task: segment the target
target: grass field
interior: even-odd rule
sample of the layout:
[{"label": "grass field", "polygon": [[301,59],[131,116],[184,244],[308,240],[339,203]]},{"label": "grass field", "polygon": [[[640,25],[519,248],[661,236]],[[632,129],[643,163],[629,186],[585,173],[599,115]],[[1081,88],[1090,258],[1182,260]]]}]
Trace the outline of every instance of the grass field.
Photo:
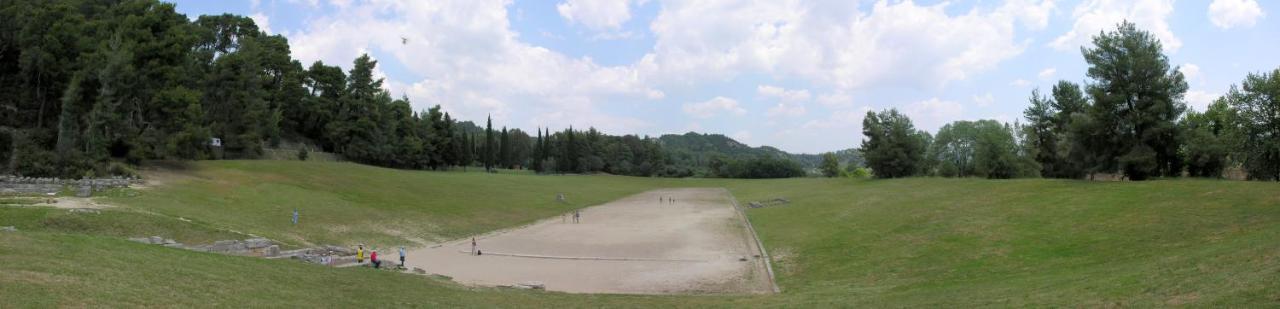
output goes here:
[{"label": "grass field", "polygon": [[[108,219],[82,219],[71,229],[59,223],[60,211],[0,208],[0,225],[18,225],[20,233],[0,233],[0,307],[93,306],[385,306],[566,307],[919,306],[1123,306],[1276,307],[1280,299],[1280,184],[1198,180],[1174,180],[1139,182],[1096,182],[1049,180],[912,179],[896,180],[795,179],[775,180],[683,180],[596,176],[487,175],[482,173],[397,171],[349,164],[260,161],[202,162],[159,187],[107,199],[123,206],[103,213]],[[191,241],[221,237],[227,228],[295,243],[405,242],[410,238],[443,239],[519,225],[572,209],[659,187],[726,187],[742,202],[783,196],[793,202],[785,206],[749,210],[749,216],[773,259],[782,294],[751,296],[658,296],[580,295],[462,287],[436,279],[360,269],[334,269],[300,263],[198,253],[137,244],[121,240],[132,233],[188,233]],[[122,227],[104,228],[117,222],[163,222],[174,217],[190,218],[193,222],[137,231]],[[295,206],[303,209],[301,227],[288,226],[288,213]],[[553,199],[557,192],[565,192],[572,204],[562,206]]]}]

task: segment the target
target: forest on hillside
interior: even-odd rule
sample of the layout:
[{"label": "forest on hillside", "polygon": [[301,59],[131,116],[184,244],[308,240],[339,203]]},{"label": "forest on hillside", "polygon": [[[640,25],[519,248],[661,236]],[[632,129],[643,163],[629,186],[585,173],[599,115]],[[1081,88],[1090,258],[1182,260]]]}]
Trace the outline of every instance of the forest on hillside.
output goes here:
[{"label": "forest on hillside", "polygon": [[[438,106],[416,112],[407,98],[394,98],[372,74],[378,63],[365,55],[353,60],[350,71],[318,61],[307,65],[291,57],[289,41],[283,36],[266,34],[248,17],[229,14],[191,18],[176,12],[173,4],[152,0],[52,0],[48,1],[4,1],[0,9],[0,174],[74,178],[90,176],[132,174],[135,166],[149,160],[255,159],[284,142],[295,142],[360,163],[404,169],[443,169],[455,167],[531,169],[544,173],[606,173],[641,176],[792,177],[805,175],[804,168],[781,151],[747,156],[728,155],[713,167],[709,161],[665,149],[659,139],[632,135],[610,136],[594,129],[574,130],[572,124],[558,124],[563,130],[538,129],[534,133],[496,126],[487,118],[484,127],[454,118]],[[306,159],[308,149],[303,148],[297,158]]]}]

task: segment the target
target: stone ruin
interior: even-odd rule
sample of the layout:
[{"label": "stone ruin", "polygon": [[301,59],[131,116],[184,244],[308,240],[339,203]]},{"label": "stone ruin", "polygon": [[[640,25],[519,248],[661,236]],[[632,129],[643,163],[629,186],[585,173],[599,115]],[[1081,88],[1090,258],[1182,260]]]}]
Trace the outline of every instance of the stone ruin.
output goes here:
[{"label": "stone ruin", "polygon": [[789,204],[791,202],[784,198],[779,197],[773,199],[761,201],[753,201],[748,203],[748,208],[760,208],[776,206]]},{"label": "stone ruin", "polygon": [[73,179],[23,177],[9,175],[0,175],[0,195],[36,195],[55,194],[69,187],[74,189],[77,196],[84,197],[90,196],[95,192],[116,188],[122,188],[142,183],[141,178],[129,177],[122,177],[118,176],[107,178]]},{"label": "stone ruin", "polygon": [[331,245],[318,247],[282,251],[278,245],[266,238],[253,238],[242,240],[222,240],[206,245],[186,245],[171,239],[163,238],[159,236],[131,238],[128,240],[146,244],[161,245],[166,247],[177,248],[195,251],[244,256],[262,257],[272,259],[282,259],[286,258],[295,259],[309,263],[334,266],[353,264],[357,261],[354,256],[356,253],[353,249],[344,247]]},{"label": "stone ruin", "polygon": [[196,251],[217,253],[233,255],[264,257],[272,257],[280,255],[280,251],[279,246],[267,239],[263,238],[254,238],[243,240],[221,240],[208,245],[187,245],[179,243],[172,239],[163,238],[159,236],[153,236],[142,238],[131,238],[128,240],[147,244],[162,245],[167,247],[178,248]]}]

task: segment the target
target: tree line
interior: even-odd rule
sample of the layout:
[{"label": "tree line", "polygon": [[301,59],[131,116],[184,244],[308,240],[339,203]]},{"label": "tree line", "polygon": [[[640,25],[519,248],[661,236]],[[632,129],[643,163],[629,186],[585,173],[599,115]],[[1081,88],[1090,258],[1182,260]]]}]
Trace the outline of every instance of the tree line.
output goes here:
[{"label": "tree line", "polygon": [[[51,1],[7,1],[0,5],[0,173],[75,178],[84,176],[131,174],[132,167],[146,160],[252,159],[285,141],[297,141],[360,163],[404,169],[440,169],[475,166],[491,169],[531,169],[545,173],[610,173],[623,175],[680,177],[706,174],[707,162],[676,160],[653,138],[631,135],[611,136],[593,129],[552,131],[541,127],[533,134],[517,129],[495,128],[490,118],[482,128],[469,121],[457,120],[438,106],[415,112],[407,97],[394,98],[373,75],[377,63],[365,54],[354,60],[350,70],[318,61],[306,66],[292,58],[286,37],[264,33],[249,17],[228,14],[200,16],[193,21],[175,11],[173,4],[152,0],[89,1],[85,0],[55,0]],[[773,158],[745,158],[721,162],[716,175],[727,177],[795,177],[794,170],[777,174]]]},{"label": "tree line", "polygon": [[1280,70],[1249,74],[1238,87],[1234,85],[1204,111],[1189,110],[1183,101],[1188,85],[1178,68],[1171,66],[1159,40],[1127,21],[1092,38],[1093,46],[1081,48],[1090,81],[1083,86],[1069,81],[1059,81],[1047,95],[1033,89],[1024,113],[1026,124],[1002,124],[992,120],[960,121],[945,125],[935,136],[915,128],[909,118],[895,110],[869,112],[863,122],[864,141],[861,146],[867,164],[878,178],[891,178],[924,175],[964,177],[1011,178],[1015,177],[1092,178],[1100,174],[1117,174],[1131,180],[1183,176],[1221,178],[1228,168],[1237,167],[1247,173],[1247,179],[1280,181]]}]

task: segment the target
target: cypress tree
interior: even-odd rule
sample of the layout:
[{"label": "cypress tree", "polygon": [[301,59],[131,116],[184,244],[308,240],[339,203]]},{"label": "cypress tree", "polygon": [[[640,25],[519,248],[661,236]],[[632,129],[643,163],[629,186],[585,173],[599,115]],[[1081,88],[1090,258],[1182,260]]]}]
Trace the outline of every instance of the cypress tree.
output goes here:
[{"label": "cypress tree", "polygon": [[485,141],[484,148],[482,156],[483,156],[483,160],[486,171],[491,171],[494,162],[493,157],[494,141],[491,117],[490,115],[486,120]]}]

